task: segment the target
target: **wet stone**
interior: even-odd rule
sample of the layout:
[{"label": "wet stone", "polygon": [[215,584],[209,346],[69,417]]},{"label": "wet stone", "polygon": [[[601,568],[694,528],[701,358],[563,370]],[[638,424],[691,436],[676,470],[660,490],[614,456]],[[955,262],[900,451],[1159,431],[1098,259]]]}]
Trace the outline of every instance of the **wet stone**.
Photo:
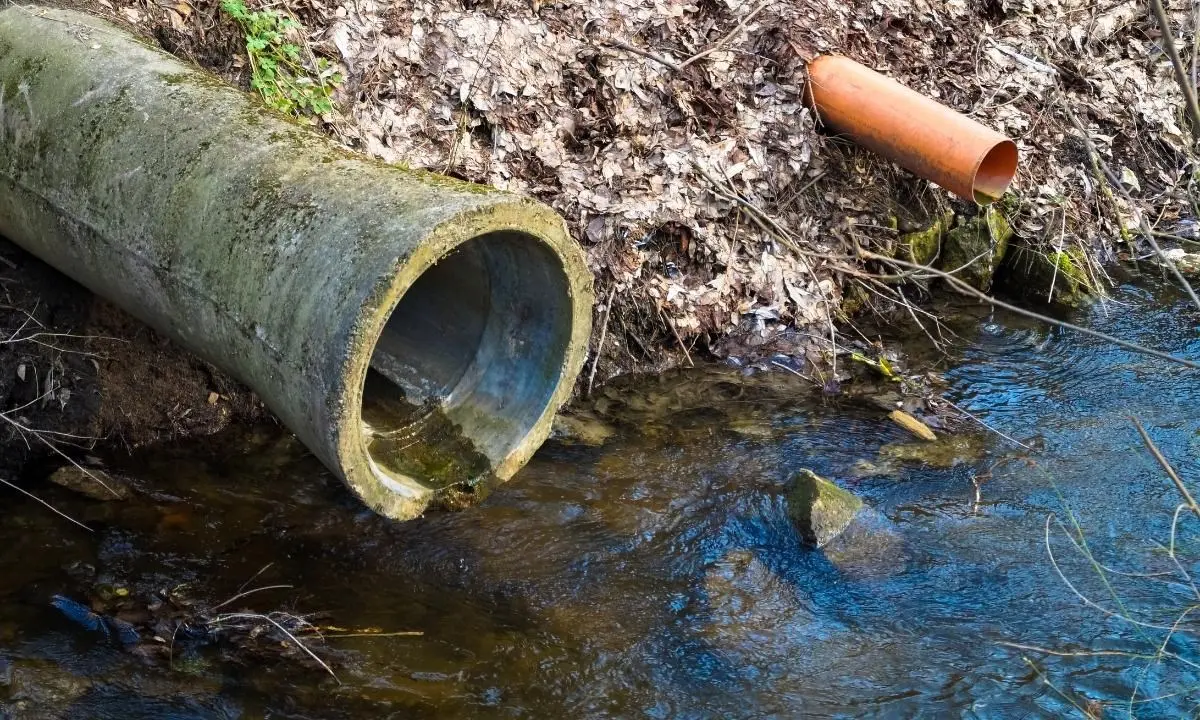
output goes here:
[{"label": "wet stone", "polygon": [[599,447],[616,434],[615,429],[603,421],[589,414],[556,415],[553,423],[552,438],[564,444],[578,445],[590,447]]},{"label": "wet stone", "polygon": [[823,547],[845,530],[854,518],[864,507],[859,497],[806,469],[798,472],[792,480],[787,497],[788,513],[800,535],[806,543],[816,547]]},{"label": "wet stone", "polygon": [[1005,257],[1012,231],[1010,225],[998,211],[988,210],[985,215],[961,221],[958,226],[946,232],[943,242],[940,266],[942,270],[954,273],[957,278],[977,289],[986,292],[990,290],[995,272]]},{"label": "wet stone", "polygon": [[132,495],[132,488],[127,480],[104,472],[96,468],[86,468],[74,465],[68,465],[58,469],[48,477],[49,481],[94,500],[103,501],[126,500]]},{"label": "wet stone", "polygon": [[926,442],[894,443],[883,446],[878,453],[882,463],[893,462],[909,462],[918,463],[935,468],[949,468],[960,464],[974,462],[982,458],[989,448],[986,436],[975,434],[971,435],[944,435],[934,442]]}]

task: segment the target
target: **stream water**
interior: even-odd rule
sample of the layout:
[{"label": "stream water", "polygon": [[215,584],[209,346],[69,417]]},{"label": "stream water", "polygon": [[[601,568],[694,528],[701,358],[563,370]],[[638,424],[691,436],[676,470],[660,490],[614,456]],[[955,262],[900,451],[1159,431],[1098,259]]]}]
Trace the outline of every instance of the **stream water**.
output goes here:
[{"label": "stream water", "polygon": [[[5,494],[0,539],[0,718],[312,718],[957,716],[989,718],[1082,716],[1080,708],[1109,717],[1191,717],[1200,705],[1197,625],[1185,616],[1175,632],[1134,625],[1105,611],[1168,627],[1199,599],[1179,571],[1197,572],[1199,522],[1185,516],[1178,524],[1174,558],[1166,550],[1179,495],[1144,448],[1128,416],[1136,415],[1182,476],[1200,488],[1200,374],[981,308],[964,308],[954,362],[945,365],[949,398],[1030,449],[988,433],[953,463],[930,463],[886,449],[911,440],[879,412],[820,399],[790,374],[748,379],[727,370],[676,375],[608,391],[618,431],[599,448],[549,443],[525,470],[474,510],[395,525],[368,513],[287,434],[266,427],[144,453],[120,468],[143,491],[132,500],[99,503],[55,487],[35,486],[49,502],[94,527],[87,533],[14,494]],[[222,610],[286,611],[338,629],[314,648],[338,676],[260,636],[256,651],[182,643],[152,661],[63,616],[51,599],[190,593],[214,605],[242,591],[287,584],[247,595]],[[829,554],[804,548],[787,520],[784,493],[789,475],[807,467],[858,493],[889,521],[865,546]],[[1072,319],[1192,359],[1200,356],[1196,317],[1171,290],[1129,286]],[[1047,518],[1076,519],[1094,559],[1115,570],[1104,583],[1051,519],[1050,547],[1063,575],[1104,610],[1087,606],[1059,577],[1047,556]],[[419,631],[421,635],[372,637],[373,631]]]}]

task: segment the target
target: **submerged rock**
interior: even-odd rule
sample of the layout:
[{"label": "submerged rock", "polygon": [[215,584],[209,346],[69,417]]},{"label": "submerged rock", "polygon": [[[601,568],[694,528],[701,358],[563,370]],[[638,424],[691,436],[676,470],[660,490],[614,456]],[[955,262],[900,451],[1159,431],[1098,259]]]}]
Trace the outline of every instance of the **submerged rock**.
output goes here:
[{"label": "submerged rock", "polygon": [[96,468],[85,468],[74,465],[68,465],[58,469],[48,477],[50,482],[95,500],[101,501],[124,500],[129,498],[132,492],[129,482],[123,478],[114,476]]},{"label": "submerged rock", "polygon": [[93,687],[91,679],[72,673],[53,661],[39,660],[20,660],[12,663],[8,705],[0,703],[0,718],[7,709],[17,718],[46,718],[63,717],[72,706]]},{"label": "submerged rock", "polygon": [[701,605],[692,612],[702,620],[698,628],[699,634],[710,646],[717,648],[727,657],[736,658],[747,652],[763,652],[773,639],[779,637],[781,627],[799,628],[815,620],[815,614],[805,602],[801,601],[802,591],[785,581],[753,551],[745,548],[733,548],[706,568],[702,583]]},{"label": "submerged rock", "polygon": [[904,571],[908,562],[908,556],[902,536],[898,533],[893,523],[881,513],[869,507],[864,507],[854,517],[848,526],[822,549],[826,559],[844,575],[857,580],[874,579],[893,576]]},{"label": "submerged rock", "polygon": [[592,447],[602,446],[606,441],[616,434],[615,429],[603,421],[589,414],[577,414],[567,415],[563,414],[554,418],[552,429],[552,438],[564,443]]},{"label": "submerged rock", "polygon": [[858,497],[807,469],[798,472],[792,480],[787,497],[788,513],[799,533],[805,542],[818,548],[823,547],[845,530],[864,505]]},{"label": "submerged rock", "polygon": [[984,292],[990,291],[996,271],[1005,257],[1012,231],[1008,222],[1001,213],[990,208],[984,215],[962,220],[958,226],[947,231],[944,235],[939,266],[943,271],[951,272],[960,280]]},{"label": "submerged rock", "polygon": [[793,487],[788,496],[788,512],[801,535],[806,542],[821,549],[827,561],[845,575],[855,579],[867,579],[891,576],[906,568],[907,558],[903,540],[891,521],[879,512],[866,505],[856,496],[807,470],[801,470],[793,481]]},{"label": "submerged rock", "polygon": [[974,434],[970,435],[945,435],[933,442],[893,443],[885,445],[879,450],[879,456],[882,462],[918,462],[934,468],[948,468],[966,462],[972,462],[981,458],[989,448],[985,436]]}]

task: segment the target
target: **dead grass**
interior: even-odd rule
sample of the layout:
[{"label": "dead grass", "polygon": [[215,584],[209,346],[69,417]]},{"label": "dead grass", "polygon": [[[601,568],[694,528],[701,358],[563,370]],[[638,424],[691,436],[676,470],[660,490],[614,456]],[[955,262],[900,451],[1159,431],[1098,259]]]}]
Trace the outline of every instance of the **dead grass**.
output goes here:
[{"label": "dead grass", "polygon": [[[1017,643],[1001,644],[1042,657],[1090,659],[1101,657],[1127,660],[1135,680],[1129,697],[1122,701],[1101,702],[1082,698],[1071,689],[1055,684],[1033,658],[1023,658],[1041,682],[1088,718],[1102,718],[1109,709],[1132,719],[1142,713],[1162,710],[1153,704],[1169,700],[1193,698],[1198,689],[1193,681],[1200,664],[1186,650],[1200,632],[1200,626],[1190,618],[1200,612],[1200,588],[1189,569],[1195,565],[1194,546],[1185,546],[1180,542],[1181,522],[1190,514],[1200,519],[1200,510],[1187,486],[1150,437],[1138,419],[1131,418],[1144,446],[1174,485],[1183,501],[1174,508],[1167,540],[1157,544],[1157,558],[1138,558],[1133,556],[1121,558],[1126,566],[1160,566],[1166,558],[1170,567],[1158,571],[1117,569],[1099,560],[1088,541],[1080,519],[1069,506],[1065,511],[1065,521],[1053,514],[1046,517],[1044,545],[1052,570],[1066,588],[1091,610],[1112,619],[1116,625],[1131,633],[1145,649],[1137,650],[1084,648],[1067,650]],[[1125,600],[1139,583],[1164,584],[1181,589],[1191,600],[1178,598],[1169,605],[1134,609]],[[1054,540],[1065,541],[1073,557],[1087,570],[1083,577],[1073,576],[1065,564],[1066,559],[1055,550]],[[1153,693],[1143,693],[1142,687],[1154,685]],[[1174,642],[1179,636],[1187,636],[1187,642]],[[1089,590],[1082,584],[1086,580],[1093,587]]]}]

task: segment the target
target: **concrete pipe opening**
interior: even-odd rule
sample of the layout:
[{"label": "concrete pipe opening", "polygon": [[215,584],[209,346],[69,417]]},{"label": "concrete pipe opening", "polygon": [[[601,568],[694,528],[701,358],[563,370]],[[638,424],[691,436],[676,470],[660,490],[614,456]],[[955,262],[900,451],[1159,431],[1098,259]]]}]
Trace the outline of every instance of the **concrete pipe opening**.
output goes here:
[{"label": "concrete pipe opening", "polygon": [[363,444],[375,478],[395,493],[433,496],[432,502],[446,502],[445,491],[471,492],[524,444],[545,413],[562,380],[572,331],[571,291],[559,256],[532,234],[500,230],[475,237],[453,249],[416,278],[391,309],[373,350],[363,382],[361,414]]},{"label": "concrete pipe opening", "polygon": [[480,499],[493,482],[510,479],[548,436],[554,413],[568,399],[587,352],[594,298],[585,255],[554,210],[527,198],[423,172],[407,171],[348,153],[325,137],[265,110],[257,101],[95,17],[70,11],[14,6],[0,11],[0,100],[18,102],[22,112],[0,112],[0,232],[253,388],[276,415],[371,508],[394,519],[413,519],[432,504],[462,508]]}]

